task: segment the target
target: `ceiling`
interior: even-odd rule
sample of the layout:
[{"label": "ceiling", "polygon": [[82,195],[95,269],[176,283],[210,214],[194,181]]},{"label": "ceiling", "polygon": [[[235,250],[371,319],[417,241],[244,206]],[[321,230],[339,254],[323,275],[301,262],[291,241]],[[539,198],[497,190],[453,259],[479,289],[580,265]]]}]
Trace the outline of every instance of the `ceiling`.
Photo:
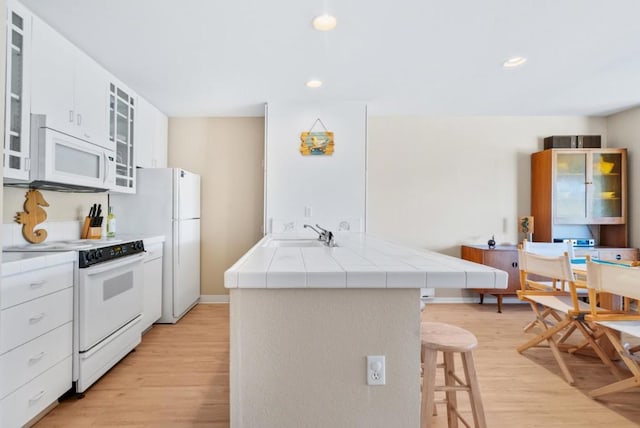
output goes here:
[{"label": "ceiling", "polygon": [[[410,114],[453,115],[605,115],[640,104],[640,0],[402,0],[398,1],[334,0],[23,0],[29,8],[144,97],[170,116],[262,116],[264,102],[366,101],[371,115]],[[311,28],[312,17],[327,12],[337,16],[338,27],[327,34]],[[503,69],[502,62],[515,55],[527,57],[527,64],[515,69]],[[325,82],[320,89],[306,88],[305,82],[313,77]]]}]

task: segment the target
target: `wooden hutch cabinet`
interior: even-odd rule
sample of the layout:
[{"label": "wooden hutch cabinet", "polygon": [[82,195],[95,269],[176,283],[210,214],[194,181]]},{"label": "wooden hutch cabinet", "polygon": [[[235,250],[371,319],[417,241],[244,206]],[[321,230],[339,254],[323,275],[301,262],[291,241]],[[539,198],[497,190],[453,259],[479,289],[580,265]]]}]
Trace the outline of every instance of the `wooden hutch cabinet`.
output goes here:
[{"label": "wooden hutch cabinet", "polygon": [[483,303],[485,293],[496,296],[498,304],[498,312],[502,313],[502,299],[504,295],[515,295],[520,288],[517,245],[497,245],[494,249],[490,249],[485,245],[463,245],[461,248],[461,258],[466,260],[496,268],[507,272],[508,276],[508,287],[505,289],[480,289],[474,290],[480,293],[480,303]]},{"label": "wooden hutch cabinet", "polygon": [[588,225],[591,234],[599,246],[625,248],[627,243],[627,149],[549,149],[533,154],[531,160],[531,210],[535,223],[533,241],[552,242],[554,238],[575,238],[575,236],[566,236],[567,225]]}]

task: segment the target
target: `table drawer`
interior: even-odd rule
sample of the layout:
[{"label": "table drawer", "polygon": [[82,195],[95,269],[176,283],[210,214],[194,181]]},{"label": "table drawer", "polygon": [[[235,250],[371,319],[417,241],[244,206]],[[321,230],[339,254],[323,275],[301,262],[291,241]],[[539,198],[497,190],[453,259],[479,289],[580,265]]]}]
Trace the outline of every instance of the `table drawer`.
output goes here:
[{"label": "table drawer", "polygon": [[72,384],[72,357],[69,356],[45,372],[0,401],[0,426],[9,428],[20,427],[37,415],[53,403],[63,394],[71,388]]},{"label": "table drawer", "polygon": [[0,309],[5,309],[43,296],[73,286],[74,266],[72,262],[59,265],[35,270],[5,277],[2,278],[2,297]]},{"label": "table drawer", "polygon": [[56,364],[72,354],[72,322],[68,322],[62,326],[0,356],[0,393],[0,398],[3,398]]},{"label": "table drawer", "polygon": [[68,288],[57,292],[1,311],[0,316],[0,355],[72,320],[73,314],[73,288]]}]

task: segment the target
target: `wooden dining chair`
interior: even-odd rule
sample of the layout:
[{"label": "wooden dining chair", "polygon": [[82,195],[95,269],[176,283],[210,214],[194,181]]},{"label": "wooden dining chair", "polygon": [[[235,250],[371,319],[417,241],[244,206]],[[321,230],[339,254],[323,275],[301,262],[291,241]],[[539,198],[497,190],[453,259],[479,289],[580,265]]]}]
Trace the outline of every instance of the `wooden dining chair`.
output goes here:
[{"label": "wooden dining chair", "polygon": [[[577,287],[586,287],[586,285],[575,281],[568,253],[558,256],[546,256],[528,252],[521,248],[519,252],[519,262],[521,289],[517,292],[519,299],[529,303],[535,316],[533,326],[538,328],[538,334],[517,348],[518,352],[523,352],[533,347],[548,345],[566,380],[570,385],[575,382],[561,353],[560,347],[574,330],[580,331],[585,340],[601,360],[616,376],[620,377],[619,371],[615,365],[601,348],[594,338],[596,333],[584,320],[584,315],[592,311],[588,304],[578,300]],[[566,283],[568,291],[561,289],[559,284]],[[553,315],[553,320],[550,319],[549,315]]]},{"label": "wooden dining chair", "polygon": [[[591,302],[595,302],[597,294],[603,292],[615,294],[623,297],[625,304],[622,310],[604,310],[591,303],[590,312],[586,317],[587,320],[593,321],[604,329],[605,334],[626,366],[630,371],[632,376],[589,392],[590,397],[597,397],[607,394],[621,391],[640,386],[640,369],[639,358],[633,354],[633,349],[627,349],[622,342],[621,335],[625,334],[640,338],[640,313],[638,313],[638,304],[640,300],[640,269],[619,265],[599,263],[587,260],[587,285]],[[633,300],[636,304],[632,305]]]}]

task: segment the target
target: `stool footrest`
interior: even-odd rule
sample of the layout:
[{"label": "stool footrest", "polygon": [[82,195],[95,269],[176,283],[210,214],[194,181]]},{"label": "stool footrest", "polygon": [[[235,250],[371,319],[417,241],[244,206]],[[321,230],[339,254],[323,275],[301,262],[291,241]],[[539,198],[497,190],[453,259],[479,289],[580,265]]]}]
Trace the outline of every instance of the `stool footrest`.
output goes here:
[{"label": "stool footrest", "polygon": [[467,392],[471,389],[467,386],[457,386],[453,385],[455,386],[435,386],[434,391],[444,392],[459,391]]}]

